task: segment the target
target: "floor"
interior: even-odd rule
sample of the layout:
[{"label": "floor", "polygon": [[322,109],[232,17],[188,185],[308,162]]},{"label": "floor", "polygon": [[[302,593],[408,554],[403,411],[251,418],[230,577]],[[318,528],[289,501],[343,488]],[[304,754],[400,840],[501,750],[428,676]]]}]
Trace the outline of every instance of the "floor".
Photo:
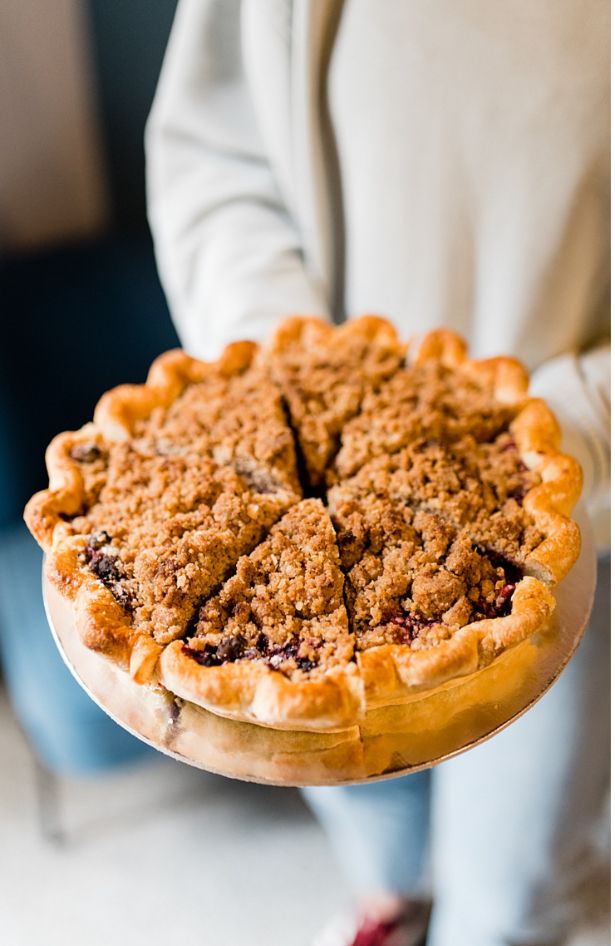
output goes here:
[{"label": "floor", "polygon": [[[348,898],[343,881],[330,859],[324,837],[294,791],[247,785],[204,774],[159,756],[133,769],[94,779],[58,779],[56,800],[48,814],[48,828],[59,833],[55,840],[42,836],[40,816],[41,797],[33,759],[4,699],[0,697],[0,836],[3,840],[0,873],[2,941],[9,946],[107,946],[111,943],[134,946],[167,946],[170,942],[193,946],[307,946],[318,926]],[[565,946],[607,946],[609,941],[604,888],[593,888],[588,895],[588,910],[594,925],[569,941]]]}]

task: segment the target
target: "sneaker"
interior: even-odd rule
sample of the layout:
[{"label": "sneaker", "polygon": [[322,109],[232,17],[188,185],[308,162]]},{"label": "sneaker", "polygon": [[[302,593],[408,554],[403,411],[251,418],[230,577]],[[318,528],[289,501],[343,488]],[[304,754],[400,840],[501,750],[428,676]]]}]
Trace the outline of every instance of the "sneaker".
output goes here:
[{"label": "sneaker", "polygon": [[334,917],[313,941],[312,946],[420,946],[424,945],[429,919],[430,905],[425,902],[412,901],[407,903],[402,911],[393,918],[385,919],[364,915],[359,917],[350,915]]}]

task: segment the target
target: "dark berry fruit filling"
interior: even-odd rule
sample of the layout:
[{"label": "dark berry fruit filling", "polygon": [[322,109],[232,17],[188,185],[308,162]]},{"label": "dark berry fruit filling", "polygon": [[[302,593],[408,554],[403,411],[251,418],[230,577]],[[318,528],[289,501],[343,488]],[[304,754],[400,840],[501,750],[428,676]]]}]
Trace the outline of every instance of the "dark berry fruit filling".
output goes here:
[{"label": "dark berry fruit filling", "polygon": [[256,638],[255,647],[259,654],[265,654],[269,648],[269,640],[266,635],[261,631]]},{"label": "dark berry fruit filling", "polygon": [[116,582],[108,586],[115,598],[124,610],[130,613],[134,610],[134,601],[131,594],[126,588],[126,587],[119,582]]},{"label": "dark berry fruit filling", "polygon": [[241,635],[234,637],[230,636],[222,639],[218,645],[206,644],[202,650],[190,647],[187,643],[183,645],[182,652],[193,659],[201,665],[207,667],[216,666],[235,661],[246,655],[247,640]]},{"label": "dark berry fruit filling", "polygon": [[216,650],[216,655],[222,662],[231,662],[242,657],[246,649],[247,642],[243,635],[238,635],[234,637],[229,636],[222,639]]},{"label": "dark berry fruit filling", "polygon": [[111,538],[105,530],[100,530],[90,535],[84,552],[80,556],[80,560],[89,566],[90,570],[104,583],[124,610],[130,612],[134,610],[134,602],[131,594],[121,581],[126,578],[119,556],[118,550],[111,545]]},{"label": "dark berry fruit filling", "polygon": [[260,631],[254,646],[250,647],[244,635],[229,636],[222,639],[218,645],[206,644],[202,650],[194,648],[187,644],[183,645],[182,652],[193,659],[202,666],[219,666],[225,663],[233,662],[242,658],[257,660],[263,660],[271,669],[280,670],[282,664],[288,660],[293,660],[298,668],[304,672],[308,672],[317,666],[317,661],[305,656],[300,656],[299,651],[301,644],[299,637],[294,637],[284,645],[276,645],[271,647],[269,640],[264,633]]},{"label": "dark berry fruit filling", "polygon": [[103,456],[103,452],[97,444],[93,443],[79,443],[74,445],[70,451],[70,456],[79,463],[92,463]]},{"label": "dark berry fruit filling", "polygon": [[266,662],[271,669],[279,670],[282,663],[287,660],[293,660],[297,667],[304,672],[308,672],[317,666],[317,661],[305,656],[300,656],[299,652],[301,645],[301,640],[296,636],[283,645],[278,645],[270,648],[266,654]]},{"label": "dark berry fruit filling", "polygon": [[122,577],[118,565],[116,556],[102,551],[94,551],[91,556],[89,562],[89,566],[92,572],[106,584],[117,582]]},{"label": "dark berry fruit filling", "polygon": [[211,645],[205,645],[204,650],[199,650],[192,648],[185,643],[182,647],[182,653],[194,660],[200,665],[205,667],[220,666],[223,662],[217,655],[217,648]]},{"label": "dark berry fruit filling", "polygon": [[477,608],[486,618],[491,619],[506,616],[511,613],[512,607],[512,596],[516,588],[516,583],[507,583],[500,591],[494,603],[488,602],[482,600],[478,602]]},{"label": "dark berry fruit filling", "polygon": [[424,619],[413,613],[398,612],[386,620],[383,624],[395,625],[395,636],[398,643],[409,644],[416,639],[420,632],[425,629],[434,625],[436,621]]},{"label": "dark berry fruit filling", "polygon": [[505,614],[509,614],[512,609],[512,602],[511,600],[516,588],[516,584],[512,583],[510,584],[506,584],[500,591],[495,603],[496,612],[500,615]]},{"label": "dark berry fruit filling", "polygon": [[317,662],[315,660],[305,657],[297,657],[296,661],[298,668],[304,672],[309,672],[317,666]]},{"label": "dark berry fruit filling", "polygon": [[502,555],[488,550],[481,545],[474,545],[474,550],[483,556],[487,557],[494,568],[501,568],[504,573],[506,584],[515,585],[523,578],[523,572],[521,568],[518,564]]}]

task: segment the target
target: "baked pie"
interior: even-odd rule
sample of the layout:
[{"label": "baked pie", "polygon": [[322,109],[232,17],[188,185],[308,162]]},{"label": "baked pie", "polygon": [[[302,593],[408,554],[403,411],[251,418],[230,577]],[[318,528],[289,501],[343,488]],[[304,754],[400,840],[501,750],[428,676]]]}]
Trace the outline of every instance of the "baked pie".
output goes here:
[{"label": "baked pie", "polygon": [[371,708],[403,702],[446,681],[478,671],[504,651],[546,627],[555,606],[551,588],[572,568],[580,549],[579,529],[569,516],[582,488],[577,461],[560,453],[558,424],[544,402],[528,397],[526,372],[513,358],[469,360],[463,340],[449,331],[432,331],[418,344],[405,346],[387,320],[367,315],[336,329],[316,319],[294,317],[284,321],[266,348],[247,342],[231,344],[216,363],[203,363],[177,350],[154,361],[145,386],[123,385],[102,396],[92,422],[76,432],[60,434],[48,448],[49,488],[34,496],[25,510],[27,524],[46,552],[46,575],[73,605],[76,627],[86,645],[126,668],[137,682],[159,687],[221,715],[279,729],[326,731],[352,726]]}]

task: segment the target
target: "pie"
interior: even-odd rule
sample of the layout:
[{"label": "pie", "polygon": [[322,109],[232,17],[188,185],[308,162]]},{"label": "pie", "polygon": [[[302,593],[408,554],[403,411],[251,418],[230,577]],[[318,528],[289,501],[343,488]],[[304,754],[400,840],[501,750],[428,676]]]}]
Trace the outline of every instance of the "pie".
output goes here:
[{"label": "pie", "polygon": [[416,344],[404,345],[388,321],[369,315],[334,328],[315,318],[287,318],[264,349],[249,341],[231,344],[216,363],[203,363],[178,350],[157,358],[144,385],[123,385],[102,396],[91,424],[55,438],[47,451],[50,487],[30,499],[25,520],[46,553],[46,575],[71,603],[82,642],[127,670],[138,683],[165,689],[216,714],[279,729],[327,732],[354,725],[371,709],[397,704],[482,668],[547,625],[555,606],[552,589],[570,570],[580,551],[579,529],[569,516],[582,489],[577,461],[559,452],[558,423],[543,401],[529,398],[526,370],[512,358],[469,360],[463,340],[446,330],[433,331]]}]

